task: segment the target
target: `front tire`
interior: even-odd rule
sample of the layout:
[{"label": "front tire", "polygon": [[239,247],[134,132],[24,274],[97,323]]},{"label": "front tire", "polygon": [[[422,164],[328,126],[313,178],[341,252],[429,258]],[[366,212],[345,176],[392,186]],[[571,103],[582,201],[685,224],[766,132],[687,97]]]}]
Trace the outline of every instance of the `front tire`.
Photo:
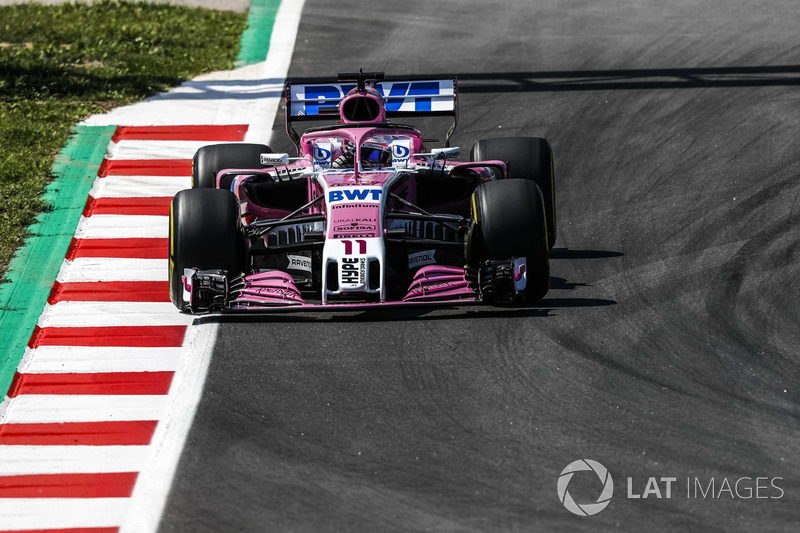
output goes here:
[{"label": "front tire", "polygon": [[531,180],[510,179],[483,183],[475,190],[473,218],[475,223],[474,236],[476,241],[471,253],[478,262],[487,261],[505,261],[514,258],[526,258],[526,287],[521,296],[521,303],[531,303],[544,297],[549,289],[549,259],[544,204],[541,192],[536,184]]},{"label": "front tire", "polygon": [[[268,145],[247,143],[234,143],[230,144],[219,144],[203,146],[193,156],[192,177],[192,188],[216,188],[216,176],[219,171],[227,169],[254,169],[261,168],[260,153],[271,153],[272,149]],[[230,178],[219,184],[221,189],[230,189]]]},{"label": "front tire", "polygon": [[209,269],[224,269],[234,277],[244,272],[245,258],[243,236],[239,226],[239,209],[235,195],[229,191],[213,189],[189,189],[178,192],[172,200],[170,212],[169,257],[169,285],[170,299],[177,308],[184,312],[189,304],[188,297],[184,293],[182,277],[186,268]]},{"label": "front tire", "polygon": [[548,245],[551,250],[554,245],[557,237],[553,155],[551,146],[546,139],[535,137],[506,137],[479,140],[473,146],[471,153],[471,161],[501,160],[507,163],[508,177],[512,179],[526,179],[534,181],[542,192],[544,203],[547,223]]}]

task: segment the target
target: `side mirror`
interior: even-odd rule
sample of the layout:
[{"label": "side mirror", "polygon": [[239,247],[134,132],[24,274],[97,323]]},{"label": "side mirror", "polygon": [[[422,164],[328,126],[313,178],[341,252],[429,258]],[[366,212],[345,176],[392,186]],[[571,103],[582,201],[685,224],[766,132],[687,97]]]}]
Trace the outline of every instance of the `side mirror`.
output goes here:
[{"label": "side mirror", "polygon": [[285,166],[289,164],[289,153],[261,153],[260,156],[260,162],[262,166]]},{"label": "side mirror", "polygon": [[431,155],[432,155],[434,159],[447,159],[458,158],[460,155],[460,147],[451,147],[447,148],[436,148],[431,151]]}]

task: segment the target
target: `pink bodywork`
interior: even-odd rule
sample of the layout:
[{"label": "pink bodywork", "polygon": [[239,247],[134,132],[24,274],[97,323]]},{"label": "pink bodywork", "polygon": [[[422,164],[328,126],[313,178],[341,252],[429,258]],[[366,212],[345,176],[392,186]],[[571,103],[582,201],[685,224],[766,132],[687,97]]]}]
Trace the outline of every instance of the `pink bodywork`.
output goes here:
[{"label": "pink bodywork", "polygon": [[[241,202],[242,224],[247,225],[257,221],[281,219],[289,215],[289,211],[263,207],[250,200],[245,191],[245,184],[256,176],[268,173],[274,178],[306,179],[307,200],[309,205],[302,215],[325,214],[327,218],[326,240],[341,240],[347,246],[358,246],[370,239],[379,239],[385,235],[384,214],[404,207],[389,194],[396,193],[413,203],[416,195],[415,180],[399,180],[387,189],[387,184],[395,177],[396,169],[367,170],[356,168],[345,170],[325,170],[315,162],[314,150],[319,142],[332,146],[332,140],[348,139],[356,146],[355,161],[361,161],[361,143],[373,138],[398,136],[405,139],[410,155],[404,166],[413,169],[417,165],[426,165],[445,174],[458,166],[468,166],[480,174],[481,182],[497,178],[488,166],[500,167],[506,173],[505,164],[501,161],[474,163],[450,162],[431,159],[430,155],[420,155],[424,150],[422,134],[415,129],[394,127],[384,122],[385,116],[379,116],[375,125],[361,124],[357,128],[343,123],[341,127],[308,132],[301,137],[299,157],[286,165],[251,170],[229,169],[217,173],[218,187],[224,174],[235,173],[231,188]],[[339,300],[322,305],[306,303],[290,275],[279,270],[243,276],[245,285],[227,306],[231,310],[273,310],[334,308],[338,309],[371,307],[388,305],[459,304],[477,301],[478,296],[466,278],[466,271],[463,267],[428,265],[417,270],[402,301],[358,302]],[[351,197],[333,207],[327,195],[345,195],[345,191],[364,194],[363,202]],[[187,290],[191,293],[192,279],[184,279]],[[330,159],[335,159],[336,154],[331,152]],[[296,176],[308,172],[308,177]],[[322,200],[310,204],[322,195]]]}]

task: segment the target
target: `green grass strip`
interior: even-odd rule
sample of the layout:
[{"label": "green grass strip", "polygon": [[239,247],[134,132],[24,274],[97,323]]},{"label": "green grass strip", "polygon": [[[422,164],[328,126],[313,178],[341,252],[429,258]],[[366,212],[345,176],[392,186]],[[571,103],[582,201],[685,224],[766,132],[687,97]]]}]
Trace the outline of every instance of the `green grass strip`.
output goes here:
[{"label": "green grass strip", "polygon": [[54,179],[45,189],[44,200],[53,207],[39,216],[30,228],[30,236],[16,254],[11,263],[8,275],[10,282],[0,285],[0,388],[3,397],[10,385],[29,338],[43,310],[84,208],[90,190],[94,182],[116,126],[98,127],[76,126],[73,135],[56,159],[53,166]]},{"label": "green grass strip", "polygon": [[[76,126],[70,139],[57,157],[52,170],[53,181],[46,186],[41,205],[51,205],[29,228],[29,235],[10,263],[5,283],[0,284],[0,401],[7,392],[31,334],[43,310],[76,228],[115,127],[96,127]],[[82,98],[89,113],[96,107],[92,103],[107,101],[117,105],[129,102],[178,84],[184,76],[197,75],[180,69],[180,77],[164,78],[163,68],[175,75],[176,67],[167,61],[158,60],[140,68],[159,79],[145,79],[142,83],[143,91],[122,92],[112,84],[120,80],[140,80],[127,72],[115,71],[78,79],[100,80],[100,85],[86,90],[75,90],[68,93],[78,107]],[[0,76],[0,95],[8,95],[10,104],[0,102],[0,119],[16,106],[38,104],[62,95],[51,95],[48,87],[63,87],[64,73],[51,76],[46,68],[26,64],[20,67],[24,76]],[[275,17],[281,0],[253,0],[248,19],[249,27],[241,37],[237,67],[266,60]],[[12,61],[32,55],[41,59],[76,52],[76,58],[63,59],[62,63],[79,65],[73,68],[80,75],[84,69],[94,68],[93,58],[80,57],[86,43],[76,46],[48,45],[46,54],[39,53],[35,44],[24,44],[32,38],[24,36],[12,39],[16,25],[0,24],[0,30],[8,34],[4,39],[22,43],[0,59]],[[160,6],[140,5],[134,2],[105,0],[93,7],[100,10],[135,9],[135,16],[122,17],[122,30],[126,30],[125,20],[137,19],[139,10],[158,10]],[[218,55],[219,42],[204,46],[191,46],[196,53],[185,56],[184,60],[194,63],[207,49]],[[57,16],[61,19],[84,6],[67,4],[58,8]],[[58,28],[83,34],[81,25],[62,20]],[[150,54],[163,51],[163,47],[137,37],[136,42],[142,41]],[[153,25],[147,37],[176,34]],[[41,21],[52,12],[42,11],[34,16],[22,17],[24,21]],[[217,31],[223,40],[239,32],[226,24],[224,31]],[[45,9],[34,4],[8,7],[3,9]],[[108,68],[105,56],[96,69],[118,69],[115,62]],[[208,40],[207,32],[194,30],[188,33]],[[28,85],[41,88],[30,94],[24,92]],[[224,16],[209,10],[202,10],[203,15]],[[99,14],[99,22],[108,21],[109,15]],[[199,10],[188,10],[194,21]],[[210,63],[210,70],[227,67]],[[120,42],[129,43],[134,39],[125,37]],[[12,132],[8,133],[15,140],[20,134]],[[214,28],[220,28],[220,23],[212,21]],[[86,113],[82,108],[73,113]],[[74,42],[72,36],[64,42]],[[112,83],[107,88],[106,78]],[[19,142],[30,142],[24,138]]]},{"label": "green grass strip", "polygon": [[240,51],[236,63],[236,68],[264,61],[266,60],[275,19],[281,0],[252,0],[247,21],[247,27],[242,35]]}]

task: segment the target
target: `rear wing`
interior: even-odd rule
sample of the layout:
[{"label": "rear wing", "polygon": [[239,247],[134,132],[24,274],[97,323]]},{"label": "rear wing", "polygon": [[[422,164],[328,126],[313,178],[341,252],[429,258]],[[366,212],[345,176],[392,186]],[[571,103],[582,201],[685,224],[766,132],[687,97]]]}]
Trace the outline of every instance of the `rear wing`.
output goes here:
[{"label": "rear wing", "polygon": [[[449,140],[456,128],[458,112],[456,78],[433,80],[429,79],[407,80],[383,80],[382,73],[377,73],[374,80],[369,84],[377,90],[385,100],[386,118],[419,117],[453,117],[453,122],[447,134],[444,146],[449,146]],[[362,80],[355,81],[341,80],[345,75],[340,75],[340,80],[327,83],[304,83],[287,81],[285,87],[285,120],[287,133],[299,150],[300,137],[292,126],[293,122],[336,119],[339,115],[338,105],[349,92],[358,87]],[[370,75],[362,74],[363,79]]]}]

